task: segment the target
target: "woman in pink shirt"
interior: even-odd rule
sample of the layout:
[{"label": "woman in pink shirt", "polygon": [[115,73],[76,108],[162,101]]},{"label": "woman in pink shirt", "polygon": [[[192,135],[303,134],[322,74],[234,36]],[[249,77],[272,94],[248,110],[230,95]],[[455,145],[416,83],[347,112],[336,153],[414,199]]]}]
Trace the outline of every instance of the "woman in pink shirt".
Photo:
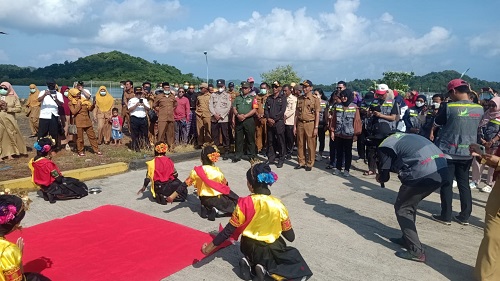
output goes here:
[{"label": "woman in pink shirt", "polygon": [[183,144],[187,144],[188,140],[188,136],[189,130],[187,124],[189,124],[190,104],[188,98],[184,97],[185,91],[183,88],[179,89],[176,97],[177,105],[174,110],[175,130],[175,145]]}]

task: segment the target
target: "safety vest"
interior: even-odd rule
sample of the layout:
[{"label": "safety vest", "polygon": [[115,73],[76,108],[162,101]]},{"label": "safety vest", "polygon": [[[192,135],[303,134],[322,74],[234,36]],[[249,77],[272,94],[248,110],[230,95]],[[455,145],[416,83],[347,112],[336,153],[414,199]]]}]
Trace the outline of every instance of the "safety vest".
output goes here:
[{"label": "safety vest", "polygon": [[452,102],[447,104],[446,114],[447,120],[445,125],[441,127],[439,137],[436,143],[437,145],[443,152],[452,156],[470,157],[469,145],[477,142],[477,132],[479,124],[484,112],[481,105],[466,100],[462,101]]},{"label": "safety vest", "polygon": [[430,141],[423,137],[415,134],[400,133],[398,132],[386,138],[379,146],[379,148],[387,148],[393,151],[397,158],[392,163],[391,170],[394,170],[398,172],[399,178],[404,185],[406,182],[418,180],[432,174],[441,169],[447,168],[447,162],[444,153]]},{"label": "safety vest", "polygon": [[350,136],[354,136],[354,120],[357,107],[353,102],[347,107],[345,107],[341,104],[336,105],[335,110],[336,120],[335,129],[334,131],[335,135]]},{"label": "safety vest", "polygon": [[[500,117],[497,117],[497,118],[489,120],[489,121],[483,129],[483,137],[486,141],[490,141],[499,133],[500,129]],[[498,147],[498,142],[495,142],[492,147]]]},{"label": "safety vest", "polygon": [[[386,99],[382,105],[381,103],[381,112],[382,114],[390,116],[393,107],[396,106],[395,101],[391,99],[387,100]],[[395,130],[396,128],[397,121],[389,121],[382,118],[378,118],[378,122],[381,123],[388,123],[390,127],[391,130]]]},{"label": "safety vest", "polygon": [[421,129],[422,125],[422,120],[420,114],[417,110],[413,109],[409,109],[408,111],[409,117],[409,121],[411,124],[412,128]]}]

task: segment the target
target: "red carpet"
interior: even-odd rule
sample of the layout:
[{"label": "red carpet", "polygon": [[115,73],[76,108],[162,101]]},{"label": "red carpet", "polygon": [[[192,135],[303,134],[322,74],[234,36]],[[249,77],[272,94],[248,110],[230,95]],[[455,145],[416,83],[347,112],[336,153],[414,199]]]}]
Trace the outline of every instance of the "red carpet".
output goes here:
[{"label": "red carpet", "polygon": [[150,216],[121,207],[108,205],[67,217],[36,225],[8,235],[8,240],[15,242],[20,235],[24,238],[25,244],[23,260],[25,272],[38,272],[56,281],[61,280],[85,281],[112,280],[139,280],[143,281],[160,280],[196,262],[204,257],[200,250],[203,243],[212,239],[209,234],[178,224]]}]

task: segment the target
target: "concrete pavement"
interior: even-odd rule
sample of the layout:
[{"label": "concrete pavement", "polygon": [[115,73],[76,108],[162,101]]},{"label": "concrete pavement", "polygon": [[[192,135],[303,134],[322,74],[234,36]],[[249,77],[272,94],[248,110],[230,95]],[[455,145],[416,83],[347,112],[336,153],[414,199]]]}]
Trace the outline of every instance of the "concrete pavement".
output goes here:
[{"label": "concrete pavement", "polygon": [[[326,161],[316,162],[315,167],[311,172],[293,169],[296,161],[288,161],[282,169],[272,168],[279,176],[278,182],[271,187],[272,193],[283,201],[288,208],[296,235],[296,241],[288,244],[299,249],[314,273],[313,280],[471,280],[477,252],[483,233],[484,210],[487,194],[473,191],[474,204],[470,227],[454,223],[450,226],[445,226],[431,220],[430,215],[440,211],[439,193],[432,193],[419,207],[417,226],[421,240],[425,244],[428,262],[424,264],[399,259],[393,254],[401,248],[389,242],[388,238],[401,235],[394,213],[393,205],[399,188],[399,181],[394,173],[384,189],[380,188],[373,178],[364,178],[361,174],[366,165],[354,162],[350,178],[333,176],[330,171],[319,169],[326,166]],[[136,192],[142,185],[146,170],[137,170],[103,179],[92,180],[85,183],[90,187],[100,187],[104,190],[99,194],[92,194],[80,200],[61,201],[51,205],[33,193],[29,195],[34,202],[22,223],[26,227],[108,204],[118,205],[207,232],[217,230],[219,223],[226,224],[229,218],[218,218],[214,223],[198,217],[199,199],[191,194],[187,202],[164,206],[152,202],[148,196],[137,196]],[[182,270],[163,280],[237,280],[238,262],[241,256],[238,244],[224,249],[199,263]],[[221,161],[217,164],[225,174],[232,189],[241,196],[248,195],[245,174],[250,165],[243,160],[234,164],[229,161]],[[198,159],[175,164],[180,178],[184,179],[195,165],[199,165]],[[456,211],[459,207],[458,194],[453,204]]]}]

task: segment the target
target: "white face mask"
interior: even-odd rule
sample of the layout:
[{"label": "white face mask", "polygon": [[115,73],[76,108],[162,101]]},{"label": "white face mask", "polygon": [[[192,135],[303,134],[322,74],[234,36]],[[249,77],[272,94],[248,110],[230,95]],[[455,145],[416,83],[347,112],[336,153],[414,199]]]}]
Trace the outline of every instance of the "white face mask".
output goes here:
[{"label": "white face mask", "polygon": [[417,107],[422,107],[424,104],[424,102],[420,102],[418,101],[415,103]]},{"label": "white face mask", "polygon": [[174,90],[177,91],[178,91],[178,87],[174,87]]},{"label": "white face mask", "polygon": [[7,95],[8,91],[4,89],[0,89],[0,95]]},{"label": "white face mask", "polygon": [[218,90],[221,94],[224,90],[224,88],[218,88]]},{"label": "white face mask", "polygon": [[124,85],[120,85],[120,88],[123,89],[124,89]]},{"label": "white face mask", "polygon": [[186,91],[187,90],[189,86],[188,85],[184,85],[183,87]]},{"label": "white face mask", "polygon": [[106,91],[100,91],[100,94],[101,96],[105,96],[106,95]]},{"label": "white face mask", "polygon": [[434,108],[437,109],[440,107],[440,103],[433,103]]},{"label": "white face mask", "polygon": [[64,91],[64,96],[68,97],[69,93],[67,90],[65,93]]},{"label": "white face mask", "polygon": [[30,89],[30,90],[31,93],[35,93],[36,91],[36,89]]},{"label": "white face mask", "polygon": [[164,90],[164,93],[167,95],[171,94],[170,93],[170,91]]}]

